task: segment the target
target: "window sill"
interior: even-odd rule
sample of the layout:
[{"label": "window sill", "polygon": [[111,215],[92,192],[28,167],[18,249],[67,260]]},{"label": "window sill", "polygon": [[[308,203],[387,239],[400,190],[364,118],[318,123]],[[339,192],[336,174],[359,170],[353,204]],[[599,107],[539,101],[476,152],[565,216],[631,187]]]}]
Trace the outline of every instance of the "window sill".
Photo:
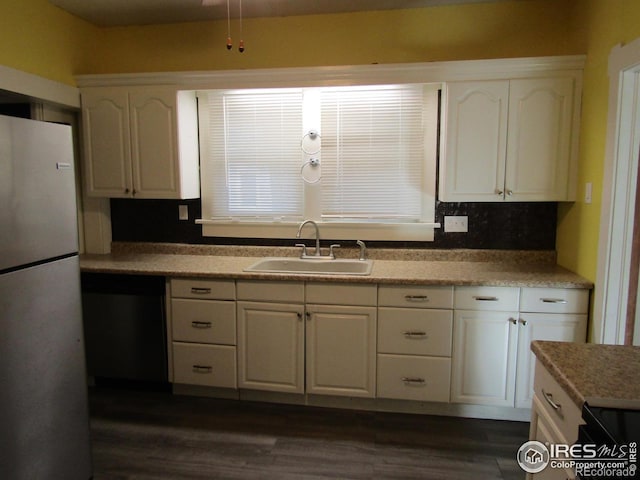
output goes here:
[{"label": "window sill", "polygon": [[[352,240],[357,239],[375,241],[434,241],[434,229],[441,227],[440,223],[416,223],[412,224],[374,223],[350,223],[322,222],[318,221],[318,225],[320,230],[321,238],[335,240]],[[255,238],[295,238],[300,222],[241,222],[237,221],[225,222],[206,220],[202,219],[195,222],[202,224],[203,236],[220,237]],[[310,227],[303,232],[303,238],[313,238],[314,233]]]}]

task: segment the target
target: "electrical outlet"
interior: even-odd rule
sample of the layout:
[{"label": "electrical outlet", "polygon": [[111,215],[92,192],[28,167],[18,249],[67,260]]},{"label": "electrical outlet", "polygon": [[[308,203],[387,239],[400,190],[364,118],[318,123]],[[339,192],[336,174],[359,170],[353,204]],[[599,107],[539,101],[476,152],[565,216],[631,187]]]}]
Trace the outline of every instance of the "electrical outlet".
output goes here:
[{"label": "electrical outlet", "polygon": [[178,214],[179,220],[184,221],[189,220],[188,205],[179,205],[179,212]]},{"label": "electrical outlet", "polygon": [[444,216],[444,232],[468,232],[468,216]]}]

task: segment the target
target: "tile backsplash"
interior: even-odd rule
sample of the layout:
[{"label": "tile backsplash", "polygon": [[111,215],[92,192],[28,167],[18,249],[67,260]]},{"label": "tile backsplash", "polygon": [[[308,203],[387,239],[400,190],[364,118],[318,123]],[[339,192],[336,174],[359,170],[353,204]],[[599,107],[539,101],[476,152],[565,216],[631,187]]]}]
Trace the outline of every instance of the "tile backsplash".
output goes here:
[{"label": "tile backsplash", "polygon": [[[444,223],[444,215],[468,215],[468,233],[445,233],[443,229],[436,229],[434,242],[366,242],[369,246],[401,248],[433,248],[442,249],[453,248],[515,250],[555,250],[557,214],[557,203],[550,202],[528,203],[452,203],[436,202],[436,222]],[[200,199],[188,200],[147,200],[111,199],[111,208],[113,241],[132,242],[159,242],[197,244],[286,246],[295,242],[295,230],[287,239],[256,239],[203,237],[201,227],[193,221],[201,216]],[[178,205],[188,205],[189,221],[178,220]]]}]

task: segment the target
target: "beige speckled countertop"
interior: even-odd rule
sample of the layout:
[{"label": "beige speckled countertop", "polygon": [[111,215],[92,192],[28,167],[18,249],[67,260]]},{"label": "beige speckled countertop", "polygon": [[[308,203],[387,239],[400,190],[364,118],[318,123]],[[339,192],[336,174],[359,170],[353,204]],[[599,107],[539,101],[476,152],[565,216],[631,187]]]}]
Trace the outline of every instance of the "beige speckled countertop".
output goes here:
[{"label": "beige speckled countertop", "polygon": [[[591,282],[555,264],[555,255],[551,252],[491,251],[481,250],[369,250],[369,258],[374,259],[372,272],[369,276],[346,275],[318,275],[245,272],[243,271],[263,256],[287,256],[294,257],[299,254],[299,249],[262,247],[223,247],[164,244],[134,244],[122,243],[113,245],[111,255],[81,255],[80,262],[82,271],[95,272],[161,275],[179,277],[239,278],[250,279],[349,282],[390,284],[439,285],[468,285],[575,288],[593,288]],[[339,251],[339,258],[357,258],[357,250],[345,248]]]},{"label": "beige speckled countertop", "polygon": [[591,406],[627,408],[640,409],[640,347],[612,345],[588,344],[542,341],[533,341],[530,349],[580,408],[586,400]]}]

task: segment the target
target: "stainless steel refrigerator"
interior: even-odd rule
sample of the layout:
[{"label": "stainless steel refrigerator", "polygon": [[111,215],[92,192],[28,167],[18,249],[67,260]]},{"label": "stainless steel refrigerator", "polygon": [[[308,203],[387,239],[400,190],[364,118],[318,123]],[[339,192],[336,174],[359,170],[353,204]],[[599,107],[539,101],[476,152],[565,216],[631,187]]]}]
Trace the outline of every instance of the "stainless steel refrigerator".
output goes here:
[{"label": "stainless steel refrigerator", "polygon": [[34,479],[51,480],[87,479],[92,476],[79,273],[75,186],[71,129],[67,126],[0,116],[0,478],[10,480]]}]

